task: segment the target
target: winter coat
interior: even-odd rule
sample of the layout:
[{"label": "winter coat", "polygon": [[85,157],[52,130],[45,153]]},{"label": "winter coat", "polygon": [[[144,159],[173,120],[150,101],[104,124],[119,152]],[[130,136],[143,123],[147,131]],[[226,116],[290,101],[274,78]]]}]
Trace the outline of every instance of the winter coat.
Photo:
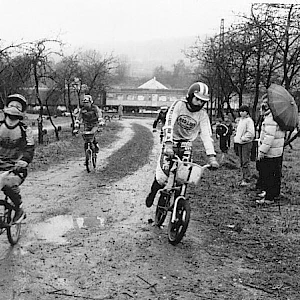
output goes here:
[{"label": "winter coat", "polygon": [[272,114],[270,110],[268,110],[265,114],[264,121],[263,121],[261,130],[260,135],[258,147],[258,151],[263,153],[265,157],[278,157],[282,156],[283,152],[285,136],[285,131],[281,130],[279,126],[273,118]]}]

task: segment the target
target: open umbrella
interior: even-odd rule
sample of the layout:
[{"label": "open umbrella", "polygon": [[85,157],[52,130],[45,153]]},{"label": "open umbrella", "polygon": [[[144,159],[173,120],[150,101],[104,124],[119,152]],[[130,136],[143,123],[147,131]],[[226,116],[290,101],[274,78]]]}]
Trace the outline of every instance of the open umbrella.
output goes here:
[{"label": "open umbrella", "polygon": [[297,126],[299,122],[298,108],[296,103],[294,99],[287,90],[283,87],[279,85],[275,84],[271,84],[267,91],[269,101],[269,105],[275,121],[276,121],[282,130],[289,131],[293,131]]}]

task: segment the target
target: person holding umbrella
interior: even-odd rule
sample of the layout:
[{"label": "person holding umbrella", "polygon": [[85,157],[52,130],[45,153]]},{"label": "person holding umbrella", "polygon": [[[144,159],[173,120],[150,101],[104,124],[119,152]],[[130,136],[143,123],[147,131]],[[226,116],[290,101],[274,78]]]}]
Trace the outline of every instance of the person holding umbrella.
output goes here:
[{"label": "person holding umbrella", "polygon": [[[280,196],[282,169],[282,165],[285,136],[286,132],[294,129],[298,124],[298,112],[297,106],[292,96],[282,87],[278,85],[272,84],[268,89],[266,94],[262,98],[262,109],[264,113],[264,119],[262,125],[259,139],[258,150],[257,164],[259,171],[259,179],[263,191],[258,195],[262,198],[256,201],[257,204],[270,204],[274,203],[276,197]],[[295,108],[297,113],[295,114]]]}]

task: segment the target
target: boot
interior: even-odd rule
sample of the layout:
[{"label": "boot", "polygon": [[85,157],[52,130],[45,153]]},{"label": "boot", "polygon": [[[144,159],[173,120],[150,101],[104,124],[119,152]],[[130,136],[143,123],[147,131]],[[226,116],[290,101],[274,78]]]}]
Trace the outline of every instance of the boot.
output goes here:
[{"label": "boot", "polygon": [[146,199],[146,205],[149,209],[151,207],[154,201],[156,194],[158,190],[162,189],[162,186],[158,183],[156,179],[155,178],[152,184],[151,189],[151,190]]}]

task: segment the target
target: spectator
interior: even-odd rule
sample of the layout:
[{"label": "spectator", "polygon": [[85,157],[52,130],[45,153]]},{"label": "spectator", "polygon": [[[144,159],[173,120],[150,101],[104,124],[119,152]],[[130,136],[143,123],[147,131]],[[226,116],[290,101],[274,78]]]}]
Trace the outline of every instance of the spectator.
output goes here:
[{"label": "spectator", "polygon": [[249,113],[249,106],[243,105],[239,108],[240,118],[236,130],[236,135],[235,133],[234,141],[237,153],[239,157],[242,174],[242,180],[240,184],[242,187],[250,185],[250,159],[252,146],[252,142],[255,137],[255,130],[254,123]]},{"label": "spectator", "polygon": [[258,146],[258,151],[257,164],[259,172],[259,177],[258,181],[262,190],[262,192],[258,195],[262,198],[255,202],[259,204],[270,204],[274,203],[275,198],[280,195],[281,184],[282,164],[285,133],[279,126],[274,119],[269,106],[267,93],[263,96],[262,109],[264,113],[264,118],[261,129]]}]

